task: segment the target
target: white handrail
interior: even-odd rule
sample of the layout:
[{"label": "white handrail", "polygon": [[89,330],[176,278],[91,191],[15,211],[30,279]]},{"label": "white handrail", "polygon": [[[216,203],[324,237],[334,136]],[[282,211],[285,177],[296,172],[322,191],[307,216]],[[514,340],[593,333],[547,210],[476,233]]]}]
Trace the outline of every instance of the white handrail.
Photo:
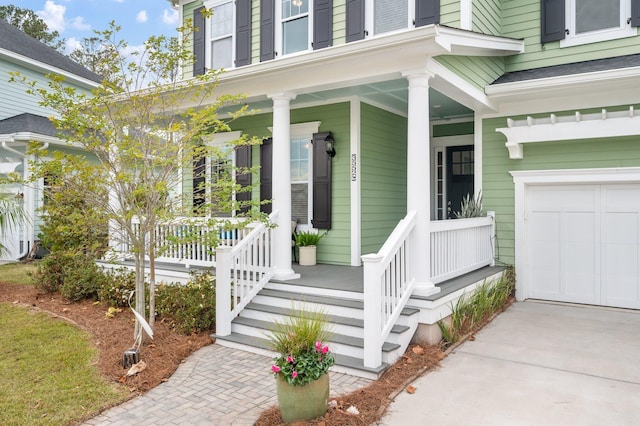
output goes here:
[{"label": "white handrail", "polygon": [[260,223],[256,224],[252,231],[234,246],[219,246],[216,250],[217,263],[216,272],[216,335],[226,336],[231,333],[231,322],[274,275],[273,248],[274,243],[273,228],[269,225],[277,220],[277,212],[273,212],[269,217],[269,224]]},{"label": "white handrail", "polygon": [[416,211],[411,211],[397,225],[378,253],[362,256],[364,267],[364,367],[378,368],[382,361],[382,346],[413,292],[414,280],[411,270],[409,251],[409,242],[415,223]]}]

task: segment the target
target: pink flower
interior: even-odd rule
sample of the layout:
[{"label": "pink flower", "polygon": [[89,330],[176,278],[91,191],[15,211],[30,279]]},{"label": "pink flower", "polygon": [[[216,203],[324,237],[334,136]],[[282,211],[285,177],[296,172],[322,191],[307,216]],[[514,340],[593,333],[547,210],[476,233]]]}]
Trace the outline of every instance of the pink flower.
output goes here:
[{"label": "pink flower", "polygon": [[322,354],[327,354],[329,350],[329,347],[328,346],[324,346],[322,349]]},{"label": "pink flower", "polygon": [[293,371],[292,374],[292,378],[296,378],[298,376],[298,372],[297,371]]},{"label": "pink flower", "polygon": [[315,344],[316,351],[320,351],[322,348],[322,343],[319,341],[318,340]]},{"label": "pink flower", "polygon": [[271,370],[272,368],[272,372],[277,373],[281,371],[280,367],[279,367],[276,365],[272,365]]},{"label": "pink flower", "polygon": [[294,362],[294,358],[293,357],[289,355],[286,359],[288,363],[292,363]]}]

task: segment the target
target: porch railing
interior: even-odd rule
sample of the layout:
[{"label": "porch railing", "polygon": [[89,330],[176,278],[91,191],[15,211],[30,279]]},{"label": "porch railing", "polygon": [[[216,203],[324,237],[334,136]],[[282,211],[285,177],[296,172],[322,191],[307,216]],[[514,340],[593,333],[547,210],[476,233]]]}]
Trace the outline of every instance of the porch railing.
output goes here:
[{"label": "porch railing", "polygon": [[[156,252],[160,254],[155,261],[168,263],[181,264],[187,266],[216,266],[216,260],[215,253],[211,245],[211,232],[216,237],[219,245],[232,247],[240,243],[243,238],[251,232],[255,224],[240,224],[242,219],[226,218],[202,218],[180,217],[174,220],[156,225],[154,238]],[[126,254],[132,252],[130,243],[124,243],[124,250]],[[139,223],[134,218],[133,227],[139,227]],[[210,223],[211,220],[220,222],[212,227]]]},{"label": "porch railing", "polygon": [[362,256],[364,268],[364,367],[378,368],[382,361],[382,345],[394,325],[412,293],[414,283],[410,267],[409,256],[409,242],[415,223],[416,212],[412,211],[400,221],[378,253]]},{"label": "porch railing", "polygon": [[431,281],[436,284],[493,263],[494,257],[493,237],[495,233],[495,227],[494,212],[489,212],[487,217],[436,221],[430,222],[431,234]]},{"label": "porch railing", "polygon": [[[239,243],[233,246],[229,245],[221,245],[216,248],[217,265],[216,270],[216,335],[225,336],[231,334],[231,322],[274,275],[274,265],[273,256],[274,250],[273,227],[258,222],[253,228]],[[269,223],[274,223],[277,217],[277,212],[273,212],[269,218]]]}]

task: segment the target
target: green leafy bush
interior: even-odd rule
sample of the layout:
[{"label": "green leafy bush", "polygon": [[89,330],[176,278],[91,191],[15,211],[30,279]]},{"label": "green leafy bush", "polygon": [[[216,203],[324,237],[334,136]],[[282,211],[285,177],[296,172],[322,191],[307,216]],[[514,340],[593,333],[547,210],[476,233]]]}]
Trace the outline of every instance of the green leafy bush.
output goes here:
[{"label": "green leafy bush", "polygon": [[316,246],[321,238],[325,236],[326,233],[321,233],[323,234],[312,232],[307,231],[303,231],[295,234],[295,242],[298,247],[311,246]]},{"label": "green leafy bush", "polygon": [[123,268],[112,270],[110,270],[104,273],[105,278],[101,286],[98,290],[98,298],[101,302],[113,307],[127,307],[129,296],[135,289],[135,273],[129,269]]},{"label": "green leafy bush", "polygon": [[39,264],[37,270],[33,275],[34,286],[39,289],[49,293],[59,291],[65,299],[73,302],[85,299],[93,298],[97,298],[99,289],[104,281],[104,275],[95,263],[93,257],[82,254],[68,253],[63,252],[47,256]]},{"label": "green leafy bush", "polygon": [[191,280],[185,285],[175,284],[159,284],[156,289],[156,310],[158,315],[172,328],[184,334],[211,330],[215,323],[216,312],[215,279],[211,273],[205,272],[193,276]]}]

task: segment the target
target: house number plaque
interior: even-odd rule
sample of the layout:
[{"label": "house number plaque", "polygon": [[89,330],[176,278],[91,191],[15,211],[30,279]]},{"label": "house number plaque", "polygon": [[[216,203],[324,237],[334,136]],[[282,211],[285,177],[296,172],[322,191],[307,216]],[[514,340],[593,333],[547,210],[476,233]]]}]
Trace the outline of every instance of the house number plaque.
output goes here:
[{"label": "house number plaque", "polygon": [[354,183],[357,179],[357,154],[352,154],[351,157],[351,181],[354,181]]}]

